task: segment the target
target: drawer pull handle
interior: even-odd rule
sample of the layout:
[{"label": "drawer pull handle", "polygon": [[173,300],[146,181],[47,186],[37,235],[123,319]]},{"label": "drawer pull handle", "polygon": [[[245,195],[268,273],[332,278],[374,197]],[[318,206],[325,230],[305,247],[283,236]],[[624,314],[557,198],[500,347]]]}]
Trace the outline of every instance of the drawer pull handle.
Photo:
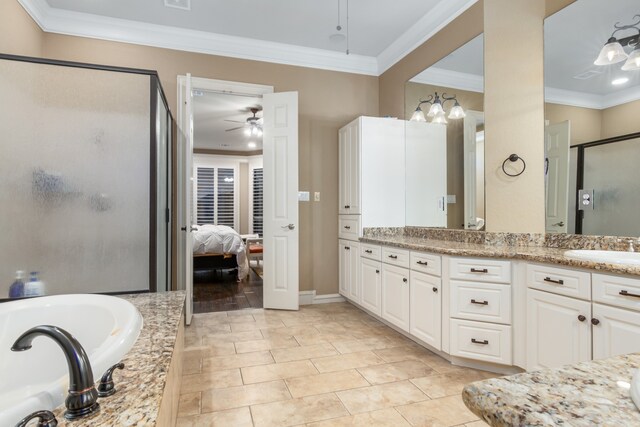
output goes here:
[{"label": "drawer pull handle", "polygon": [[365,253],[371,254],[374,252],[371,250],[367,250],[369,249],[365,250]]},{"label": "drawer pull handle", "polygon": [[428,262],[424,261],[417,261],[417,264],[425,266],[429,265],[428,264]]},{"label": "drawer pull handle", "polygon": [[397,259],[398,257],[395,255],[388,255],[389,258],[393,259]]},{"label": "drawer pull handle", "polygon": [[600,320],[596,318],[592,318],[591,321],[592,324],[595,325],[596,325],[600,324]]},{"label": "drawer pull handle", "polygon": [[408,282],[408,279],[407,278],[403,278],[403,282],[406,283]]},{"label": "drawer pull handle", "polygon": [[550,277],[546,277],[542,280],[545,282],[561,285],[564,285],[564,280],[561,279],[557,280],[551,279]]},{"label": "drawer pull handle", "polygon": [[578,318],[578,319],[580,322],[584,322],[586,319],[587,318],[583,315],[579,315]]},{"label": "drawer pull handle", "polygon": [[352,228],[349,226],[344,226],[345,229],[349,230]]},{"label": "drawer pull handle", "polygon": [[489,304],[488,301],[476,301],[475,299],[471,299],[471,303],[473,304],[482,305],[487,305]]},{"label": "drawer pull handle", "polygon": [[471,268],[470,271],[472,273],[488,273],[488,269],[481,269]]},{"label": "drawer pull handle", "polygon": [[346,246],[343,248],[346,250],[350,250],[350,247]]},{"label": "drawer pull handle", "polygon": [[631,293],[625,290],[621,290],[619,293],[619,295],[632,297],[639,298],[640,298],[640,294],[637,294]]},{"label": "drawer pull handle", "polygon": [[438,288],[437,287],[433,287],[432,290],[435,294],[436,293],[438,292]]},{"label": "drawer pull handle", "polygon": [[350,209],[350,205],[345,205],[344,208],[346,209]]},{"label": "drawer pull handle", "polygon": [[473,338],[471,340],[472,343],[477,344],[488,345],[489,343],[489,341],[487,340],[480,341]]}]

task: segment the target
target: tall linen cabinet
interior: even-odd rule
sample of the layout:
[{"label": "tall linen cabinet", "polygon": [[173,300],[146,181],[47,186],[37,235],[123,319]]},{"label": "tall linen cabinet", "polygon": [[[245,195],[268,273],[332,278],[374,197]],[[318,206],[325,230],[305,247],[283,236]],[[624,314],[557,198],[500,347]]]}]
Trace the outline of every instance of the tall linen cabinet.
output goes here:
[{"label": "tall linen cabinet", "polygon": [[[405,223],[405,121],[387,118],[378,118],[361,116],[339,130],[339,248],[339,293],[353,301],[360,303],[362,292],[361,285],[360,244],[358,240],[362,235],[363,227],[403,227]],[[376,286],[368,281],[364,286]]]}]

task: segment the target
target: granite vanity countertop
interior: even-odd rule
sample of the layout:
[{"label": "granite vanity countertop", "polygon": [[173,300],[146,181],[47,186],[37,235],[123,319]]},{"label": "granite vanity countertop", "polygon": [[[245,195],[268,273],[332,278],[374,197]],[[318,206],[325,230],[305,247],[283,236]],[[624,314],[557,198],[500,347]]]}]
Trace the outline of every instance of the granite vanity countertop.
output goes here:
[{"label": "granite vanity countertop", "polygon": [[640,275],[640,266],[633,266],[571,259],[563,255],[567,249],[552,248],[536,246],[488,245],[483,244],[438,240],[400,235],[392,235],[360,238],[360,242],[378,245],[390,246],[404,249],[459,256],[518,259],[542,263],[558,264],[573,267],[591,269],[609,273],[636,275]]},{"label": "granite vanity countertop", "polygon": [[640,352],[596,361],[585,362],[556,369],[551,369],[486,380],[469,384],[463,390],[463,401],[470,410],[494,427],[503,426],[548,426],[552,425],[575,426],[640,426],[640,413],[629,396],[629,384],[635,370],[640,368]]},{"label": "granite vanity countertop", "polygon": [[[79,427],[154,426],[159,412],[165,384],[182,315],[185,298],[185,291],[120,295],[119,297],[131,302],[140,312],[143,318],[143,326],[138,339],[132,348],[121,361],[125,364],[124,370],[115,370],[113,377],[117,391],[113,396],[99,399],[100,411],[93,416],[73,421],[66,421],[63,415],[65,410],[64,404],[54,411],[60,426]],[[96,382],[101,378],[95,377]]]}]

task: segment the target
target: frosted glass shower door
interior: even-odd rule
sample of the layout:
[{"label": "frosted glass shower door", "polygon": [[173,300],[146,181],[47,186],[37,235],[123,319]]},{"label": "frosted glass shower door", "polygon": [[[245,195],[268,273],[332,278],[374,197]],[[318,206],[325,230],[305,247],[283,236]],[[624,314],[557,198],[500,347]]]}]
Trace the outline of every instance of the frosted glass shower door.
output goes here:
[{"label": "frosted glass shower door", "polygon": [[638,165],[640,146],[640,138],[636,138],[584,148],[584,168],[583,189],[594,190],[593,210],[588,209],[584,211],[582,234],[630,236],[640,236],[640,225],[638,221],[638,212],[640,212],[640,169]]},{"label": "frosted glass shower door", "polygon": [[16,270],[38,271],[46,286],[46,294],[112,292],[124,292],[150,289],[150,273],[155,252],[150,243],[150,217],[155,209],[150,206],[150,174],[151,164],[150,131],[150,79],[148,75],[0,59],[0,226],[0,297],[5,299]]}]

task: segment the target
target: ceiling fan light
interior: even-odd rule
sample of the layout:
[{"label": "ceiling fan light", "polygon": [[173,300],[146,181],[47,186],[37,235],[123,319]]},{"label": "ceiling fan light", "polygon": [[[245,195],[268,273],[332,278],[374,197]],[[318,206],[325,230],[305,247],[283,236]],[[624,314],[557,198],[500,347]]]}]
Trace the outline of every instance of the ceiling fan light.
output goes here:
[{"label": "ceiling fan light", "polygon": [[622,70],[627,71],[636,70],[640,70],[640,45],[637,45],[635,49],[632,51],[624,65],[621,68]]},{"label": "ceiling fan light", "polygon": [[414,112],[410,120],[410,121],[419,122],[426,122],[426,119],[424,113],[420,107],[418,106]]},{"label": "ceiling fan light", "polygon": [[456,101],[456,102],[453,108],[452,108],[448,117],[450,119],[461,119],[465,117],[466,115],[463,109],[460,104]]},{"label": "ceiling fan light", "polygon": [[627,55],[622,46],[617,40],[616,38],[612,37],[607,42],[602,48],[598,57],[594,62],[595,65],[601,66],[614,64],[623,61],[627,59]]},{"label": "ceiling fan light", "polygon": [[427,115],[429,117],[434,117],[434,118],[440,115],[444,116],[444,110],[440,101],[439,100],[434,102],[431,106]]},{"label": "ceiling fan light", "polygon": [[433,118],[432,123],[437,124],[442,124],[446,125],[448,123],[446,119],[444,111],[440,113],[437,113]]}]

